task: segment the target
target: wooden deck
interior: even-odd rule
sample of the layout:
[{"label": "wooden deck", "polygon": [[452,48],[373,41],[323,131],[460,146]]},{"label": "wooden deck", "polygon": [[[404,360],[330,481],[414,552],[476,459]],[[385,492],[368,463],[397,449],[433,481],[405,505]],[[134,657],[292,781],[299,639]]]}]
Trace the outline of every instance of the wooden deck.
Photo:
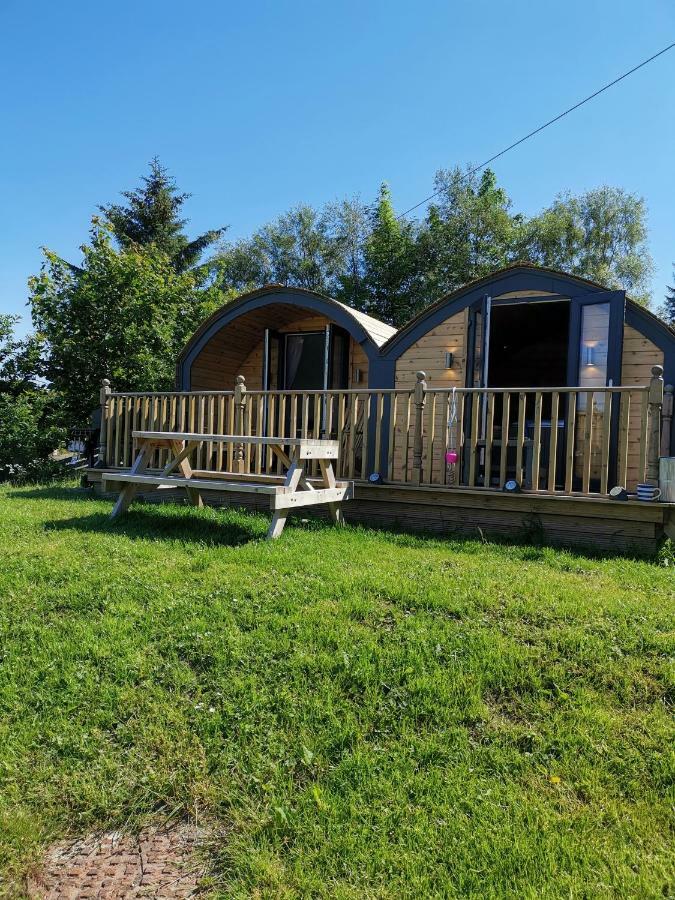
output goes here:
[{"label": "wooden deck", "polygon": [[[659,456],[671,455],[672,393],[665,397],[662,366],[655,365],[648,385],[630,386],[488,389],[429,389],[423,372],[417,372],[414,390],[247,391],[244,376],[237,376],[233,391],[115,394],[105,382],[101,392],[102,422],[100,466],[88,472],[91,483],[114,482],[114,472],[128,472],[134,455],[134,442],[147,433],[168,432],[174,440],[197,440],[193,466],[194,478],[220,481],[224,489],[208,489],[210,503],[264,508],[266,489],[255,491],[248,483],[266,486],[281,485],[286,451],[302,442],[308,481],[323,475],[311,447],[332,445],[337,476],[354,483],[354,499],[349,503],[348,518],[353,522],[451,534],[529,536],[551,543],[653,553],[664,536],[675,536],[675,504],[609,500],[608,490],[618,484],[633,493],[638,482],[659,483]],[[158,445],[147,461],[148,470],[162,474],[170,451]],[[513,479],[521,493],[504,494],[502,486]],[[269,443],[278,443],[276,455]]]},{"label": "wooden deck", "polygon": [[[645,554],[655,553],[664,537],[675,537],[675,504],[641,502],[636,500],[616,501],[603,498],[528,493],[508,494],[481,489],[402,485],[375,485],[358,481],[354,483],[352,499],[345,510],[347,523],[455,536],[539,540],[546,544]],[[218,506],[233,506],[263,511],[269,510],[268,498],[255,493],[210,490],[205,498],[207,503]],[[87,471],[87,481],[100,491],[103,478],[108,482],[114,482],[115,471],[92,468]],[[179,493],[169,490],[158,492],[150,488],[140,494],[150,502],[181,498]],[[303,516],[325,515],[320,508],[304,508],[297,512]],[[243,476],[232,473],[227,476],[233,481],[241,481]],[[275,483],[281,483],[277,476],[269,476]],[[199,473],[200,478],[210,477],[205,473]]]}]

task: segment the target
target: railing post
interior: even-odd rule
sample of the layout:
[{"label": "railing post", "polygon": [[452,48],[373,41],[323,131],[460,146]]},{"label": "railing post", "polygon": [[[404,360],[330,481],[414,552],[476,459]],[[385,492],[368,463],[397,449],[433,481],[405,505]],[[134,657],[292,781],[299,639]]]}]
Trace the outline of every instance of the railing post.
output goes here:
[{"label": "railing post", "polygon": [[674,387],[671,383],[665,386],[661,418],[662,419],[661,440],[661,448],[660,455],[667,457],[671,456],[671,439],[674,404]]},{"label": "railing post", "polygon": [[100,396],[100,425],[97,466],[102,467],[106,466],[108,462],[107,457],[107,430],[109,407],[111,391],[110,383],[109,379],[105,378],[101,381]]},{"label": "railing post", "polygon": [[[235,418],[235,434],[240,435],[244,435],[244,415],[246,404],[246,390],[245,379],[243,375],[237,375],[234,390]],[[245,451],[243,443],[235,443],[233,457],[233,468],[235,473],[243,473],[245,469]]]},{"label": "railing post", "polygon": [[661,411],[663,406],[664,392],[663,367],[655,364],[652,368],[652,377],[649,384],[648,401],[647,457],[647,471],[646,480],[649,484],[658,485],[659,477],[659,460],[661,437]]},{"label": "railing post", "polygon": [[423,443],[422,432],[426,389],[427,391],[426,374],[422,371],[416,373],[416,383],[414,391],[414,399],[415,413],[413,447],[413,463],[412,480],[414,484],[419,485],[421,482],[421,478]]}]

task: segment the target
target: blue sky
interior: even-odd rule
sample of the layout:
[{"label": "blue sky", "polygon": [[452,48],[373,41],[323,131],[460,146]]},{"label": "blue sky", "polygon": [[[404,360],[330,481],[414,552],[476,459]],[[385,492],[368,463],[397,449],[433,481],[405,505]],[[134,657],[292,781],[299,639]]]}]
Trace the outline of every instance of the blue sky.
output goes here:
[{"label": "blue sky", "polygon": [[[2,98],[0,264],[0,310],[26,314],[26,278],[39,269],[42,244],[75,261],[97,204],[117,199],[120,190],[134,187],[156,153],[193,198],[187,203],[191,235],[225,223],[236,240],[300,201],[317,204],[354,193],[371,200],[382,180],[388,180],[400,211],[430,194],[435,169],[480,161],[675,39],[675,6],[668,0],[637,4],[628,0],[568,0],[564,2],[443,2],[284,0],[270,2],[185,4],[170,0],[118,0],[112,3],[0,0],[0,90]],[[493,167],[520,211],[533,214],[563,190],[578,192],[603,184],[617,185],[645,197],[649,208],[650,246],[655,261],[654,296],[660,303],[675,260],[675,49],[501,160]]]}]

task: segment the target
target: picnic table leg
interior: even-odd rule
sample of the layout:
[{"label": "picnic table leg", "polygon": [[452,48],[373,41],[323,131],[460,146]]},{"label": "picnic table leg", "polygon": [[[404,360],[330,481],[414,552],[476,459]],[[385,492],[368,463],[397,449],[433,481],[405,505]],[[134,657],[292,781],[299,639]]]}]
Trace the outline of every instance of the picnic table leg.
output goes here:
[{"label": "picnic table leg", "polygon": [[289,511],[289,508],[275,511],[267,533],[267,539],[274,539],[280,536],[284,528]]},{"label": "picnic table leg", "polygon": [[[324,459],[319,459],[319,465],[322,473],[323,487],[328,488],[336,488],[336,481],[331,461]],[[332,502],[327,504],[331,518],[336,525],[345,525],[344,518],[341,506],[339,503]]]},{"label": "picnic table leg", "polygon": [[[132,483],[127,483],[122,489],[119,495],[109,518],[114,519],[120,516],[128,509],[134,498],[137,491],[137,485]],[[143,443],[140,447],[138,454],[132,466],[131,471],[132,474],[140,474],[146,470],[149,458],[149,447],[147,443]]]},{"label": "picnic table leg", "polygon": [[[308,490],[314,490],[307,479],[304,469],[304,461],[298,459],[295,453],[289,458],[278,445],[271,445],[273,451],[287,467],[287,472],[284,484],[284,488],[289,488],[291,492],[295,492],[299,484],[304,484]],[[283,530],[290,510],[285,508],[275,511],[267,535],[267,539],[274,539],[280,536]]]},{"label": "picnic table leg", "polygon": [[[175,459],[169,462],[165,470],[167,474],[174,469],[179,469],[183,477],[192,479],[193,471],[188,459],[188,455],[191,450],[178,441],[172,441],[172,448],[175,455]],[[201,493],[196,488],[186,487],[186,492],[189,500],[192,505],[200,508],[204,505]],[[196,446],[196,442],[192,445]]]}]

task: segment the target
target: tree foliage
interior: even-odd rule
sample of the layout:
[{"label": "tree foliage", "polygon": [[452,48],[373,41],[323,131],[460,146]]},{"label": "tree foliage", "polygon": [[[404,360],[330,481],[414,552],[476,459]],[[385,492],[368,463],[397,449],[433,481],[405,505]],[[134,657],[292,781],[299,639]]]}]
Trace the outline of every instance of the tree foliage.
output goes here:
[{"label": "tree foliage", "polygon": [[225,231],[224,227],[211,230],[190,241],[183,230],[188,220],[181,218],[182,207],[191,194],[178,192],[175,181],[156,156],[150,163],[150,174],[142,178],[142,186],[136,190],[122,192],[128,205],[110,204],[98,207],[112,226],[116,238],[123,249],[153,244],[169,257],[177,271],[181,272],[196,265],[207,248],[220,238]]},{"label": "tree foliage", "polygon": [[174,385],[176,355],[198,323],[211,311],[213,304],[210,290],[200,290],[200,283],[194,271],[177,272],[169,255],[153,243],[144,247],[133,245],[118,251],[112,244],[112,226],[93,218],[90,243],[82,247],[83,261],[78,275],[55,254],[46,249],[42,272],[30,280],[30,300],[34,323],[44,340],[44,374],[61,398],[63,419],[73,425],[85,423],[91,411],[97,404],[101,379],[108,376],[118,390],[167,390]]},{"label": "tree foliage", "polygon": [[488,169],[479,177],[457,169],[441,170],[436,175],[434,187],[439,196],[429,208],[419,237],[424,260],[426,292],[438,297],[510,263],[522,255],[524,216],[510,212],[512,204],[505,190],[497,185],[496,175]]},{"label": "tree foliage", "polygon": [[596,281],[611,288],[624,289],[636,301],[647,305],[649,298],[648,282],[652,269],[652,261],[647,249],[646,208],[643,200],[620,189],[605,186],[576,196],[565,194],[558,197],[553,204],[527,223],[527,254],[532,261]]},{"label": "tree foliage", "polygon": [[556,268],[626,291],[638,302],[647,303],[651,262],[646,243],[646,211],[642,200],[620,189],[605,187],[577,196],[562,195],[535,217],[514,211],[512,200],[489,169],[478,176],[458,168],[438,171],[434,184],[437,195],[421,221],[402,218],[396,215],[390,190],[385,184],[372,207],[350,199],[316,210],[305,205],[297,207],[257,231],[252,237],[227,246],[216,255],[210,267],[219,289],[237,293],[273,282],[321,291],[397,326],[443,295],[510,263],[525,261]]},{"label": "tree foliage", "polygon": [[388,323],[395,324],[404,322],[414,314],[419,301],[420,267],[416,258],[417,230],[414,224],[406,219],[397,218],[388,185],[382,184],[377,202],[370,212],[370,230],[363,249],[364,265],[360,305],[366,312]]},{"label": "tree foliage", "polygon": [[[189,195],[181,192],[156,158],[140,188],[123,193],[126,203],[100,207],[107,219],[93,218],[90,242],[82,248],[83,261],[77,266],[47,249],[41,273],[30,280],[30,302],[37,335],[21,342],[14,339],[12,318],[0,317],[0,397],[18,399],[13,414],[2,412],[17,434],[48,433],[53,423],[70,426],[84,424],[97,404],[101,378],[109,377],[117,390],[161,390],[173,387],[175,356],[201,320],[218,306],[242,292],[271,283],[298,286],[323,293],[399,327],[445,293],[520,259],[556,268],[626,290],[635,299],[646,303],[651,262],[647,249],[644,201],[620,189],[603,187],[578,196],[563,195],[531,218],[514,210],[512,200],[489,169],[479,175],[457,168],[436,173],[436,197],[420,220],[397,216],[390,190],[385,183],[370,206],[356,197],[330,203],[319,209],[301,203],[243,240],[223,246],[211,259],[199,264],[202,255],[225,231],[217,228],[191,241],[186,234],[182,208]],[[670,290],[666,314],[675,319],[675,289]],[[34,412],[35,430],[27,424],[30,410]]]},{"label": "tree foliage", "polygon": [[15,337],[15,329],[19,321],[19,317],[0,313],[0,394],[7,394],[15,396],[30,388],[35,387],[37,380],[42,374],[41,342],[36,336],[30,335],[22,340]]},{"label": "tree foliage", "polygon": [[19,318],[15,316],[0,315],[0,480],[21,476],[41,466],[63,437],[63,432],[55,422],[53,412],[54,394],[37,380],[41,371],[40,342],[33,335],[23,339],[15,338],[15,329]]},{"label": "tree foliage", "polygon": [[368,233],[367,210],[357,200],[346,200],[338,204],[328,204],[320,212],[307,205],[299,205],[262,227],[249,238],[227,246],[212,260],[211,269],[217,286],[225,292],[233,291],[239,293],[270,283],[298,286],[334,296],[349,295],[358,304],[363,273],[363,244]]},{"label": "tree foliage", "polygon": [[[666,292],[665,301],[659,311],[663,318],[671,327],[675,328],[675,285],[673,286],[668,286]],[[674,280],[675,278],[675,269],[674,271]]]}]

